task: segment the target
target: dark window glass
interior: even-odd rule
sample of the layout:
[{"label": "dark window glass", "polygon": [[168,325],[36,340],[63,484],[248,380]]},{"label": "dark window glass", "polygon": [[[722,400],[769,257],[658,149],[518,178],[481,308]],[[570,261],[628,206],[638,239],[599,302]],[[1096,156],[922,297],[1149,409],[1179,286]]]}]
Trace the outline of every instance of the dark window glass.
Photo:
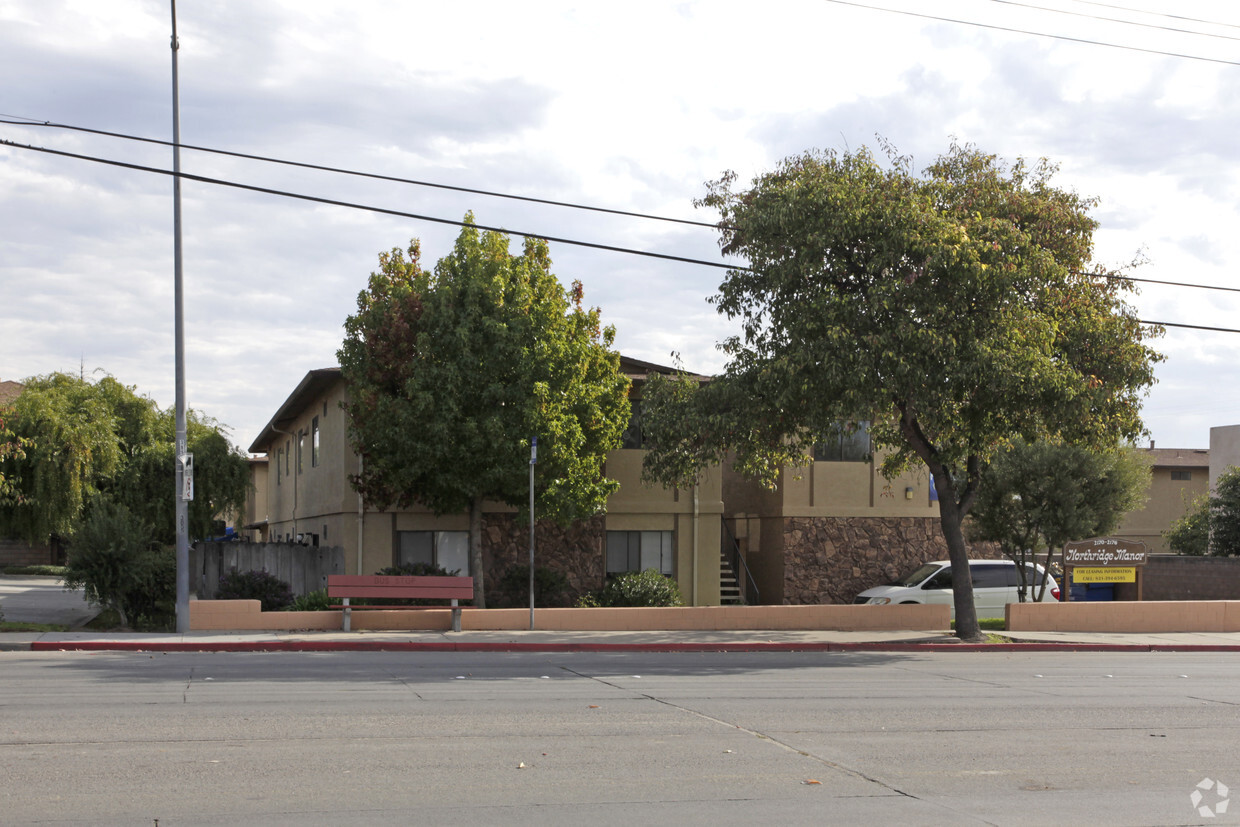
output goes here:
[{"label": "dark window glass", "polygon": [[641,420],[641,399],[630,399],[631,412],[628,426],[622,436],[622,448],[629,449],[639,449],[643,447]]},{"label": "dark window glass", "polygon": [[870,449],[869,421],[838,422],[824,438],[813,446],[814,461],[857,462],[869,461]]}]

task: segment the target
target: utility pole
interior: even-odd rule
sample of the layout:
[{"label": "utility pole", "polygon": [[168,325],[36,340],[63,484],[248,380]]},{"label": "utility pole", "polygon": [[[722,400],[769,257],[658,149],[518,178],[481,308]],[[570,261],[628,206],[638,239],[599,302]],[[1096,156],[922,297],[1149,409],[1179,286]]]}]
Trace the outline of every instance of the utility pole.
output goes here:
[{"label": "utility pole", "polygon": [[175,0],[170,0],[172,24],[171,48],[172,52],[174,236],[174,291],[175,385],[175,447],[177,460],[175,517],[176,521],[176,629],[181,635],[189,631],[188,503],[192,496],[192,459],[188,452],[187,437],[185,379],[181,203],[179,105],[178,78],[178,54],[179,44],[177,39]]},{"label": "utility pole", "polygon": [[530,512],[529,516],[530,528],[529,573],[529,589],[530,605],[529,628],[533,632],[535,624],[535,577],[534,573],[535,559],[535,531],[534,514],[535,492],[535,467],[537,460],[537,436],[533,436],[531,444],[529,493],[530,497]]}]

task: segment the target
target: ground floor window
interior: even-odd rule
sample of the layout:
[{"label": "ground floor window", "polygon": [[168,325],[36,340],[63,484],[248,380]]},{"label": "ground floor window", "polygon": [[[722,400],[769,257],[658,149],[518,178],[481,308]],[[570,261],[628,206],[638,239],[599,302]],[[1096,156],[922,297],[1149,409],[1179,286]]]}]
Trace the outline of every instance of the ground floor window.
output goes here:
[{"label": "ground floor window", "polygon": [[468,543],[468,531],[399,531],[398,536],[397,565],[421,563],[436,565],[450,573],[456,572],[461,575],[470,575]]},{"label": "ground floor window", "polygon": [[606,571],[608,576],[624,572],[652,569],[671,577],[674,573],[673,564],[674,558],[673,531],[607,531]]}]

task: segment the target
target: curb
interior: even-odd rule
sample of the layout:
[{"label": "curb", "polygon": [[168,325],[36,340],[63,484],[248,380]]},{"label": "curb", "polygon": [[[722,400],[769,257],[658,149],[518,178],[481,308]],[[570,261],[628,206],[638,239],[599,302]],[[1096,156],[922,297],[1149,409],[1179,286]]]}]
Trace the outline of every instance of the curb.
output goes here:
[{"label": "curb", "polygon": [[144,642],[136,641],[34,641],[1,651],[69,652],[73,651],[161,652],[478,652],[549,653],[595,652],[665,652],[669,653],[740,652],[877,652],[905,653],[924,652],[982,652],[1002,653],[1027,652],[1240,652],[1240,645],[1218,644],[1132,644],[1035,642],[1019,643],[973,644],[966,643],[798,642],[674,643],[573,643],[346,641],[265,641]]}]

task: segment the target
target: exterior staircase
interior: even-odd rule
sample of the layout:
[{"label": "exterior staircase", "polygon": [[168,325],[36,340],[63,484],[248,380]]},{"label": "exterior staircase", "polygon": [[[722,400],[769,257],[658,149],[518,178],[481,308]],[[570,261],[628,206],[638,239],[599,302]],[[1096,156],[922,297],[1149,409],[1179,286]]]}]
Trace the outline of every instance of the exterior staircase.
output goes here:
[{"label": "exterior staircase", "polygon": [[721,551],[720,568],[720,599],[721,605],[743,605],[745,601],[735,572],[728,554]]}]

